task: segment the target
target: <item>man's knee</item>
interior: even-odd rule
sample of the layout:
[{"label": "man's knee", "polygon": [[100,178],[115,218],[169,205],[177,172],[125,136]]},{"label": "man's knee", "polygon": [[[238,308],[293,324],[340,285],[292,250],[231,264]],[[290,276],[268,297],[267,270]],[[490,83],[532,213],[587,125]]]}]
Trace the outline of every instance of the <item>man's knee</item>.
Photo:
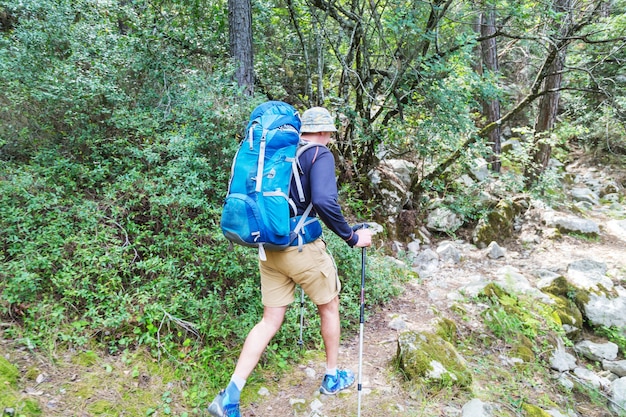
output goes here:
[{"label": "man's knee", "polygon": [[280,308],[266,308],[262,319],[259,324],[268,332],[272,332],[274,334],[279,330],[283,322],[286,309]]},{"label": "man's knee", "polygon": [[320,313],[320,314],[324,315],[325,314],[338,314],[339,308],[339,300],[338,296],[336,296],[329,302],[325,304],[319,305],[318,304],[318,309]]},{"label": "man's knee", "polygon": [[280,328],[282,324],[282,320],[263,318],[259,324],[263,327],[264,331],[265,331],[272,334],[272,335],[276,333]]}]

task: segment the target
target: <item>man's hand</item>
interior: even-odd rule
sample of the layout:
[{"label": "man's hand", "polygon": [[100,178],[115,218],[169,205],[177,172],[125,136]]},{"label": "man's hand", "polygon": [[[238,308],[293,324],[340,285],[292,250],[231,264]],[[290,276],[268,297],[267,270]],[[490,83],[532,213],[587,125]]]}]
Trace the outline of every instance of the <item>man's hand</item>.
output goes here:
[{"label": "man's hand", "polygon": [[371,246],[372,238],[372,234],[373,236],[372,230],[368,228],[361,228],[357,230],[356,229],[355,233],[358,237],[358,240],[354,247],[367,247]]}]

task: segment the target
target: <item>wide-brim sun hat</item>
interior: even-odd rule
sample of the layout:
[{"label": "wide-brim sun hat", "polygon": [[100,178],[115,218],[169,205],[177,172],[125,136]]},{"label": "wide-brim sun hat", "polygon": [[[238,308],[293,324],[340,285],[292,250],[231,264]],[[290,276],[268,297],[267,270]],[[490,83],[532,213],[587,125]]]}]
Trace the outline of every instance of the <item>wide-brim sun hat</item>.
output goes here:
[{"label": "wide-brim sun hat", "polygon": [[301,130],[302,133],[329,132],[338,132],[334,124],[334,118],[325,108],[319,107],[314,107],[305,111],[302,115],[301,119],[302,123]]}]

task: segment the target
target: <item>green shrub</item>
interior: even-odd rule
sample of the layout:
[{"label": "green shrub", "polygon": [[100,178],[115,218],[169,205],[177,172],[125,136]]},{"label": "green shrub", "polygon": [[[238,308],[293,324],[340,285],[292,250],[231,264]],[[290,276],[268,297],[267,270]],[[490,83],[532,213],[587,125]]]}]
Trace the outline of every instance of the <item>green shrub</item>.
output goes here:
[{"label": "green shrub", "polygon": [[[0,315],[19,319],[21,326],[9,329],[8,334],[40,347],[83,346],[97,342],[114,354],[136,346],[146,346],[155,357],[176,361],[182,369],[200,369],[219,359],[225,369],[213,375],[208,385],[223,383],[231,371],[244,337],[262,315],[256,251],[228,244],[219,228],[221,199],[225,192],[229,166],[215,167],[199,148],[211,143],[182,136],[169,136],[139,149],[127,143],[123,161],[106,159],[102,148],[96,153],[102,162],[81,162],[66,156],[59,148],[44,149],[35,156],[30,164],[4,163],[0,188],[0,279]],[[359,315],[361,251],[350,247],[328,230],[326,235],[343,283],[342,318],[347,334],[355,329]],[[406,272],[371,249],[368,253],[367,290],[368,309],[387,301],[399,291],[394,283],[407,279]],[[299,303],[295,303],[263,359],[262,366],[276,366],[298,356]],[[305,346],[312,348],[322,347],[316,308],[306,300]],[[197,345],[196,356],[188,352],[189,344]]]}]

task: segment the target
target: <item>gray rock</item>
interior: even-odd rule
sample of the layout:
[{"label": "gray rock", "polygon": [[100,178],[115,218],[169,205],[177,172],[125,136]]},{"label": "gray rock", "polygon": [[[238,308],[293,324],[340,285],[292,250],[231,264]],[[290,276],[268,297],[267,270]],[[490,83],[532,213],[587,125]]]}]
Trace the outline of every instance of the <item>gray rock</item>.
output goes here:
[{"label": "gray rock", "polygon": [[392,315],[392,319],[390,321],[388,325],[388,327],[394,330],[403,330],[407,328],[407,324],[405,320],[407,316],[404,316]]},{"label": "gray rock", "polygon": [[412,176],[416,169],[416,165],[406,160],[396,159],[389,159],[381,162],[381,165],[384,165],[390,169],[401,182],[405,187],[409,187],[411,183]]},{"label": "gray rock", "polygon": [[548,414],[553,417],[568,417],[572,415],[570,414],[564,414],[559,411],[560,410],[554,409],[548,409],[550,410],[545,410],[547,414]]},{"label": "gray rock", "polygon": [[317,398],[316,398],[311,402],[310,407],[313,412],[317,412],[321,410],[322,409],[324,404]]},{"label": "gray rock", "polygon": [[600,290],[600,284],[603,288],[609,290],[613,288],[613,283],[611,279],[606,276],[607,267],[605,263],[595,261],[588,259],[583,259],[569,264],[567,270],[567,278],[570,283],[575,286],[587,290]]},{"label": "gray rock", "polygon": [[579,201],[574,204],[574,205],[583,212],[592,210],[593,209],[593,205],[590,203],[586,201]]},{"label": "gray rock", "polygon": [[526,294],[534,297],[547,304],[554,304],[554,301],[549,296],[538,289],[532,286],[529,280],[525,276],[521,274],[517,268],[508,265],[499,269],[496,273],[498,277],[496,282],[506,290],[511,293],[516,294]]},{"label": "gray rock", "polygon": [[546,269],[541,269],[533,272],[533,276],[534,275],[540,279],[536,283],[537,288],[542,289],[550,286],[553,282],[553,281],[562,276],[562,275],[553,271]]},{"label": "gray rock", "polygon": [[439,259],[438,254],[431,250],[432,249],[427,248],[416,257],[413,262],[413,270],[418,273],[421,277],[426,278],[431,276],[438,269],[439,265]]},{"label": "gray rock", "polygon": [[567,391],[571,392],[574,388],[575,384],[574,383],[570,378],[567,373],[563,373],[559,376],[558,380],[559,384]]},{"label": "gray rock", "polygon": [[598,193],[600,197],[605,198],[609,195],[619,195],[620,189],[620,188],[616,182],[612,180],[610,180],[600,185],[600,189],[599,189]]},{"label": "gray rock", "polygon": [[621,240],[626,241],[626,220],[611,220],[606,223],[606,230],[611,234],[617,237]]},{"label": "gray rock", "polygon": [[619,203],[620,198],[620,194],[618,193],[610,193],[602,196],[603,200],[613,203]]},{"label": "gray rock", "polygon": [[404,172],[389,161],[383,161],[380,165],[367,174],[371,182],[372,188],[378,195],[382,201],[380,214],[384,216],[395,216],[400,212],[404,204],[411,199],[411,194],[408,190],[404,182]]},{"label": "gray rock", "polygon": [[311,367],[307,367],[304,372],[305,372],[306,376],[311,379],[317,379],[317,375],[316,371],[312,368]]},{"label": "gray rock", "polygon": [[620,377],[626,377],[626,360],[613,361],[605,360],[602,363],[603,369],[607,370],[615,374]]},{"label": "gray rock", "polygon": [[431,230],[445,232],[454,232],[463,224],[462,219],[458,215],[447,208],[443,207],[438,207],[429,213],[426,226],[428,230]]},{"label": "gray rock", "polygon": [[484,158],[478,158],[473,161],[472,168],[471,166],[470,170],[474,176],[478,181],[484,181],[490,177],[489,164]]},{"label": "gray rock", "polygon": [[487,250],[487,256],[492,259],[497,259],[505,257],[505,253],[506,253],[505,249],[501,248],[495,241],[493,241],[488,245]]},{"label": "gray rock", "polygon": [[420,246],[420,242],[418,241],[412,241],[408,243],[407,247],[407,251],[413,255],[417,255],[419,252]]},{"label": "gray rock", "polygon": [[620,415],[622,415],[626,409],[626,377],[623,377],[613,382],[611,386],[611,398],[612,402],[608,405],[611,409]]},{"label": "gray rock", "polygon": [[597,194],[588,188],[573,188],[570,193],[573,199],[577,201],[581,201],[591,203],[589,204],[595,205],[599,203],[599,198]]},{"label": "gray rock", "polygon": [[626,328],[626,296],[611,297],[603,293],[598,294],[594,293],[589,293],[589,298],[583,307],[583,312],[588,321],[597,326],[605,326],[609,327],[614,326],[620,328]]},{"label": "gray rock", "polygon": [[610,386],[611,382],[605,378],[601,377],[592,371],[586,368],[580,367],[576,367],[573,372],[576,377],[581,380],[585,383],[592,386],[597,389],[606,388]]},{"label": "gray rock", "polygon": [[462,408],[462,417],[493,417],[493,406],[480,400],[475,398],[465,404]]},{"label": "gray rock", "polygon": [[575,369],[577,365],[575,357],[567,352],[565,350],[561,343],[559,343],[559,347],[553,351],[550,362],[550,367],[555,370],[559,372],[564,372],[569,371]]},{"label": "gray rock", "polygon": [[598,361],[606,360],[611,361],[616,359],[618,352],[618,346],[614,343],[610,342],[602,343],[597,343],[587,340],[575,344],[574,350],[578,353],[591,360]]},{"label": "gray rock", "polygon": [[469,283],[459,288],[458,292],[463,295],[467,297],[473,298],[478,296],[483,289],[492,281],[482,276],[479,275],[474,277]]},{"label": "gray rock", "polygon": [[448,241],[445,241],[440,243],[436,250],[437,253],[442,261],[457,264],[461,261],[461,252],[455,247],[453,243]]},{"label": "gray rock", "polygon": [[593,221],[571,216],[566,217],[558,217],[554,219],[554,222],[551,226],[555,227],[562,232],[578,233],[586,235],[596,236],[600,234],[599,226]]}]

